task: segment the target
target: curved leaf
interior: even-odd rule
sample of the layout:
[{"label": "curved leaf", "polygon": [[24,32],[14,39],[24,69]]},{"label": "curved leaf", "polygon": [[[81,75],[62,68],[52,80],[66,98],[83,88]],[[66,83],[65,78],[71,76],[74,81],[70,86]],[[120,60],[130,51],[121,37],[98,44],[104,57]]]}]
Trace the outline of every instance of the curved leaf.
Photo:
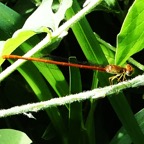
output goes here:
[{"label": "curved leaf", "polygon": [[[30,30],[25,31],[21,30],[19,30],[15,32],[12,38],[9,39],[2,44],[4,45],[0,45],[1,47],[0,49],[2,49],[1,55],[4,55],[12,53],[13,51],[25,41],[31,37],[35,34],[36,34],[36,33]],[[0,66],[3,62],[4,60],[1,56],[0,59]]]},{"label": "curved leaf", "polygon": [[1,129],[0,132],[0,142],[3,144],[30,144],[32,142],[28,136],[24,133],[20,131],[11,129]]},{"label": "curved leaf", "polygon": [[117,42],[116,57],[116,61],[115,63],[119,65],[123,65],[128,59],[129,57],[143,49],[144,45],[144,39],[143,41],[144,35],[144,23],[143,19],[144,15],[144,1],[142,0],[136,0],[133,4],[129,10],[129,11],[126,17],[120,32],[117,38],[118,39]]}]

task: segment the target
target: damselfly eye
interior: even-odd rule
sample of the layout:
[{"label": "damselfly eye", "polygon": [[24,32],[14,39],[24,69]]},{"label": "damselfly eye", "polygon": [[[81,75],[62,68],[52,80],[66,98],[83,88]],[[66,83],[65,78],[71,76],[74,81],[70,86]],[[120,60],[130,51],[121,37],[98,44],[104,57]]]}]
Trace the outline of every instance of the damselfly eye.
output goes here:
[{"label": "damselfly eye", "polygon": [[127,64],[126,67],[126,74],[127,76],[131,76],[133,74],[134,70],[134,68],[129,64]]}]

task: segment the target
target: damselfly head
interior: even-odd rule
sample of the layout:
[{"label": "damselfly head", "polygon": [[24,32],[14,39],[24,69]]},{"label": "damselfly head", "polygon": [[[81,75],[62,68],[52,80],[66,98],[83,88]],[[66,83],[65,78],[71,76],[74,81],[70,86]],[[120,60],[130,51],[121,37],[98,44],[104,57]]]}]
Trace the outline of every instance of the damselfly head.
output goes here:
[{"label": "damselfly head", "polygon": [[131,76],[133,74],[134,70],[134,68],[129,64],[127,64],[125,68],[126,68],[126,74],[127,76]]}]

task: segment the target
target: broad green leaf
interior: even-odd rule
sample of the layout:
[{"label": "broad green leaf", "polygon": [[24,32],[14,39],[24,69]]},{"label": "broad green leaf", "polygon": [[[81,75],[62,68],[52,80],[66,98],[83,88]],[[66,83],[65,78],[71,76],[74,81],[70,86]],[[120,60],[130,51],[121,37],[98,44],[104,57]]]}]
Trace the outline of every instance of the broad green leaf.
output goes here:
[{"label": "broad green leaf", "polygon": [[[89,26],[88,22],[83,18],[80,22],[76,23],[72,28],[73,31],[84,53],[87,58],[87,59],[92,61],[94,60],[99,64],[106,63],[106,59],[101,49],[100,48],[98,41],[95,38],[92,31]],[[132,138],[133,142],[137,143],[144,140],[142,139],[144,139],[139,127],[135,119],[127,101],[126,100],[123,94],[121,92],[121,94],[113,96],[108,97],[112,105],[120,120]],[[73,7],[68,10],[67,15],[68,18],[72,16],[74,12],[78,11],[79,9],[79,7],[75,0],[73,6]],[[100,82],[101,85],[105,85],[107,82],[106,74],[100,73],[98,73]],[[132,130],[134,127],[135,131]],[[129,123],[127,122],[130,121]]]},{"label": "broad green leaf", "polygon": [[[0,12],[1,17],[0,26],[0,31],[1,39],[5,40],[6,38],[8,40],[4,41],[0,41],[0,56],[4,54],[10,54],[12,52],[20,45],[25,41],[35,34],[37,34],[33,31],[27,30],[28,31],[20,30],[16,30],[22,26],[22,24],[24,21],[20,15],[19,14],[8,7],[0,3],[0,7],[1,11]],[[1,63],[5,60],[0,57],[0,64],[3,64]],[[12,36],[12,38],[8,39],[7,38],[11,37]],[[14,31],[15,33],[14,32],[13,37],[12,34]]]},{"label": "broad green leaf", "polygon": [[[36,33],[45,32],[49,33],[50,32],[48,28],[51,28],[53,31],[57,29],[62,19],[63,21],[65,14],[66,10],[71,6],[72,2],[73,1],[67,0],[65,0],[61,1],[60,7],[56,13],[53,13],[51,6],[52,4],[52,0],[43,0],[42,4],[38,7],[36,11],[28,18],[23,27],[23,28],[17,31],[13,34],[12,38],[11,38],[6,41],[5,42],[0,49],[2,49],[1,55],[8,54],[12,53],[15,49],[28,39],[36,34]],[[4,60],[1,57],[0,59],[0,63],[1,65]]]},{"label": "broad green leaf", "polygon": [[24,133],[20,131],[12,129],[1,129],[0,132],[0,140],[1,144],[30,144],[32,142],[28,136]]},{"label": "broad green leaf", "polygon": [[18,29],[21,28],[24,22],[24,20],[21,15],[16,12],[0,2],[0,40],[5,40],[10,37],[11,37],[14,32]]},{"label": "broad green leaf", "polygon": [[118,34],[117,41],[116,57],[115,61],[116,59],[115,63],[119,65],[123,65],[128,59],[129,57],[143,49],[144,45],[144,20],[143,22],[144,14],[144,1],[142,0],[135,0],[135,1],[129,10],[127,15],[123,23],[120,33]]},{"label": "broad green leaf", "polygon": [[[86,18],[84,18],[82,19],[74,25],[73,24],[72,29],[77,40],[84,54],[88,61],[98,64],[107,64],[107,61],[105,56],[100,46],[100,45],[95,36]],[[80,7],[78,3],[75,1],[74,0],[73,7],[68,10],[66,14],[67,19],[71,18],[71,17],[79,11],[80,11]],[[102,77],[101,78],[106,80],[104,82],[103,80],[101,81],[104,85],[108,85],[105,83],[108,82],[107,76],[103,73],[99,73],[98,77]]]},{"label": "broad green leaf", "polygon": [[[33,40],[33,38],[29,39],[34,34],[36,34],[36,32],[29,30],[20,29],[20,30],[15,32],[14,34],[14,38],[16,38],[17,39],[13,39],[13,36],[11,39],[8,39],[8,43],[1,41],[1,47],[2,49],[5,43],[7,46],[7,47],[3,50],[7,52],[2,54],[10,53],[16,49],[19,44],[21,46],[15,51],[16,53],[21,55],[30,49],[38,42],[39,42],[39,39],[35,39],[36,35],[35,36]],[[35,93],[38,99],[43,100],[50,99],[51,95],[49,90],[47,86],[46,88],[45,82],[42,77],[40,80],[39,77],[40,73],[33,67],[26,64],[25,66],[18,69],[23,76],[27,81]],[[42,73],[46,78],[54,89],[58,94],[60,96],[66,95],[68,90],[67,85],[67,84],[64,80],[64,78],[61,72],[62,71],[59,71],[55,70],[55,72],[51,70],[50,72],[44,68],[39,68],[41,66],[39,65],[38,67]],[[57,108],[55,108],[47,111],[52,122],[56,130],[62,135],[66,134],[64,133],[65,130],[61,115]],[[21,53],[17,50],[21,50],[24,52],[22,53]],[[26,39],[28,39],[29,40],[25,42]],[[11,44],[15,46],[11,47]],[[8,46],[10,46],[10,49],[7,48],[9,48]],[[15,29],[18,27],[14,27]]]},{"label": "broad green leaf", "polygon": [[[19,30],[15,32],[12,38],[8,39],[7,41],[3,42],[3,45],[0,45],[1,46],[0,49],[2,49],[1,54],[2,55],[7,55],[11,53],[19,46],[25,41],[29,38],[35,34],[37,34],[33,31],[29,30],[25,31],[27,30],[23,31]],[[0,65],[3,63],[4,59],[3,60],[1,56],[0,58]]]}]

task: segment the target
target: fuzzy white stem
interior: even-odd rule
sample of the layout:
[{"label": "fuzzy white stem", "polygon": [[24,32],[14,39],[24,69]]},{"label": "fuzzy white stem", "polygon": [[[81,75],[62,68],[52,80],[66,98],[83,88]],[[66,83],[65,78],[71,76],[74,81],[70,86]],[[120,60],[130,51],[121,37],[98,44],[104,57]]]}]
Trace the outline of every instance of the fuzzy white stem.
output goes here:
[{"label": "fuzzy white stem", "polygon": [[28,104],[20,106],[13,107],[9,109],[6,109],[0,110],[0,118],[14,115],[21,114],[29,112],[36,112],[40,110],[46,109],[46,108],[59,106],[72,103],[77,101],[79,102],[88,99],[92,98],[93,99],[104,98],[104,97],[112,94],[117,93],[122,90],[128,88],[132,87],[136,87],[144,85],[144,75],[140,75],[142,76],[138,76],[131,80],[119,83],[115,85],[109,86],[102,88],[100,88],[84,92],[72,95],[64,96],[66,97],[54,98],[52,99],[47,101],[30,104]]}]

